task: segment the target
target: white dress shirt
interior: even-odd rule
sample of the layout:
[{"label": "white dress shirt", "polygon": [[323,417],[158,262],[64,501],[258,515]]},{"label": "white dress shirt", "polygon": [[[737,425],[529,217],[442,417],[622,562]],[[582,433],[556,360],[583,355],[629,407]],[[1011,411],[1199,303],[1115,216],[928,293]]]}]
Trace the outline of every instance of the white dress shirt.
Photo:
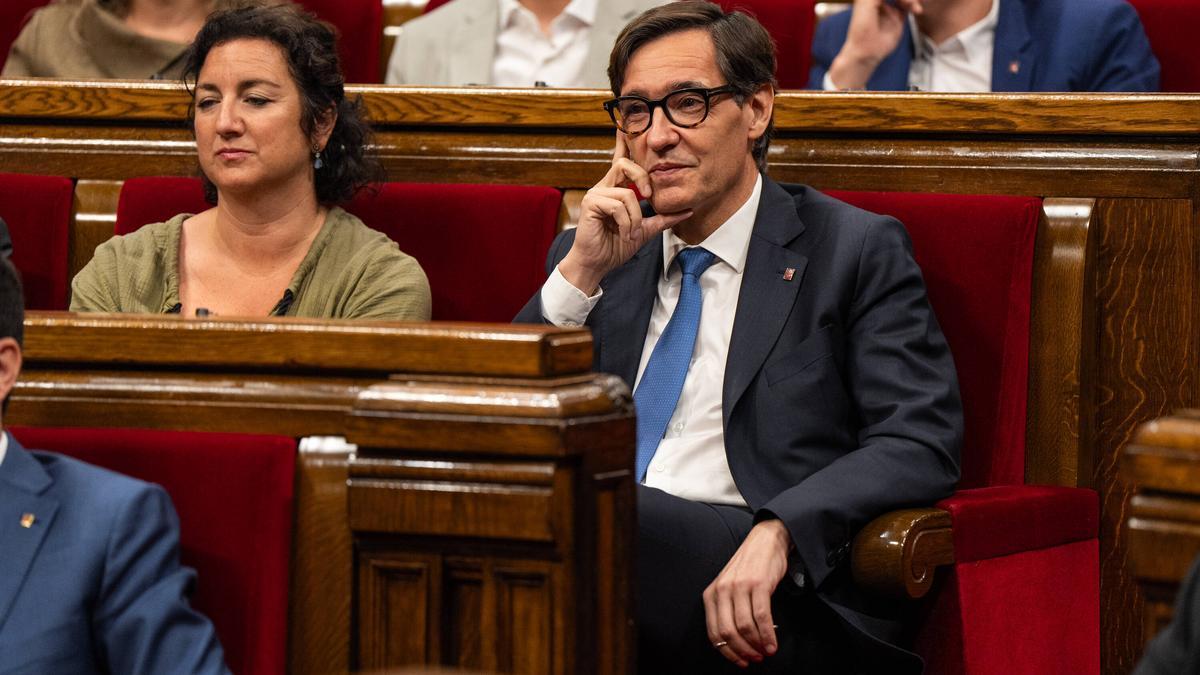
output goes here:
[{"label": "white dress shirt", "polygon": [[[911,90],[938,92],[991,92],[991,85],[995,38],[1000,0],[993,0],[989,13],[981,20],[958,33],[940,44],[935,44],[931,39],[920,32],[914,16],[910,14],[908,18],[913,44],[913,58],[910,66],[908,82]],[[830,91],[838,89],[827,71],[823,81],[823,88]]]},{"label": "white dress shirt", "polygon": [[0,431],[0,466],[2,466],[5,458],[9,441],[7,432]]},{"label": "white dress shirt", "polygon": [[549,35],[543,34],[535,14],[515,0],[499,0],[499,23],[495,57],[493,61],[491,84],[502,87],[530,87],[540,82],[553,87],[583,87],[582,72],[589,48],[589,40],[597,9],[597,0],[572,0],[561,13],[551,22]]},{"label": "white dress shirt", "polygon": [[[722,391],[727,356],[751,236],[761,195],[762,179],[760,175],[748,200],[700,245],[714,254],[717,261],[700,276],[702,307],[696,345],[678,402],[643,483],[688,500],[743,506],[747,503],[736,487],[728,463],[723,436]],[[638,369],[637,383],[677,304],[682,276],[674,261],[679,251],[688,246],[670,230],[663,232],[663,267]],[[549,322],[562,326],[580,326],[603,293],[602,289],[590,298],[567,282],[556,267],[541,291],[543,315]]]}]

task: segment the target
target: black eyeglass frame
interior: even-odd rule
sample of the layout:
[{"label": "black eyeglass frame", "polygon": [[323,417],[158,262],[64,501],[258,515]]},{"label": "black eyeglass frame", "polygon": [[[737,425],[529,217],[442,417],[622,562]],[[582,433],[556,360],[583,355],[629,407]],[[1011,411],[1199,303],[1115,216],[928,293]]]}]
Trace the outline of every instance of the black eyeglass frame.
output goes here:
[{"label": "black eyeglass frame", "polygon": [[[692,87],[673,90],[658,100],[651,100],[641,96],[631,95],[617,97],[604,102],[603,107],[609,114],[614,125],[623,132],[630,136],[637,136],[649,130],[653,123],[654,112],[655,108],[661,108],[667,120],[676,126],[684,128],[693,128],[698,126],[706,120],[711,110],[712,105],[711,100],[714,96],[725,94],[738,94],[737,90],[733,85],[728,84],[713,88]],[[683,124],[676,121],[672,116],[669,108],[666,104],[667,99],[684,93],[690,93],[699,95],[704,99],[705,109],[703,117],[695,123],[689,124]],[[618,120],[616,114],[616,108],[622,100],[633,100],[640,101],[646,104],[648,109],[648,121],[645,128],[635,132],[627,131]]]}]

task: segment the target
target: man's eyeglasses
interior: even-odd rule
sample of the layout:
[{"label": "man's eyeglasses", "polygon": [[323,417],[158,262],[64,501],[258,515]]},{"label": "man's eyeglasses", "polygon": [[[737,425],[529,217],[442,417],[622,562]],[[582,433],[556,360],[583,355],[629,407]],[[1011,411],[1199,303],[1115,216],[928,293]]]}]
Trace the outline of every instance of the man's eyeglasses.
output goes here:
[{"label": "man's eyeglasses", "polygon": [[648,130],[652,122],[654,108],[661,107],[669,121],[676,126],[687,128],[696,127],[707,118],[711,105],[711,99],[716,96],[735,93],[736,89],[730,84],[710,89],[700,88],[688,88],[676,90],[657,100],[650,100],[640,96],[623,96],[606,101],[603,106],[608,112],[614,124],[622,131],[631,136],[636,136]]}]

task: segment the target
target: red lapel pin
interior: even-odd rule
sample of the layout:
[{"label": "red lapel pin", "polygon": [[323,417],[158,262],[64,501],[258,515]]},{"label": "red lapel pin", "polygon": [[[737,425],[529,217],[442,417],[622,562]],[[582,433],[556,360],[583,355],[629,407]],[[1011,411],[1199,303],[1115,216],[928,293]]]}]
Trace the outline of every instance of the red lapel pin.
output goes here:
[{"label": "red lapel pin", "polygon": [[790,267],[785,269],[782,277],[784,281],[792,281],[795,273],[795,269]]}]

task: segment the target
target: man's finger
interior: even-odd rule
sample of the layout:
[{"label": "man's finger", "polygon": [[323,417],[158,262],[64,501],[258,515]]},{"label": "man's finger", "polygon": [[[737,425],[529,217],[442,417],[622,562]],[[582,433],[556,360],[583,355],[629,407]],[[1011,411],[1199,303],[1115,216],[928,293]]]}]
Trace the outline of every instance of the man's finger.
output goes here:
[{"label": "man's finger", "polygon": [[619,158],[614,161],[613,167],[621,171],[625,179],[634,184],[642,197],[647,198],[652,196],[653,188],[647,171],[629,158]]},{"label": "man's finger", "polygon": [[618,129],[617,128],[615,136],[615,144],[613,158],[614,163],[619,159],[626,158],[629,156],[625,133]]},{"label": "man's finger", "polygon": [[718,633],[722,641],[726,642],[736,658],[735,663],[742,668],[749,663],[751,656],[758,654],[745,640],[737,630],[730,593],[718,590],[717,599]]},{"label": "man's finger", "polygon": [[767,655],[772,655],[777,651],[778,645],[771,607],[771,594],[761,587],[755,589],[751,596],[752,610],[757,629],[762,639],[761,647]]},{"label": "man's finger", "polygon": [[689,209],[684,211],[668,214],[657,214],[649,218],[642,218],[642,229],[648,237],[662,232],[689,218],[693,215],[693,211]]},{"label": "man's finger", "polygon": [[734,619],[739,633],[750,647],[754,650],[754,654],[749,656],[754,660],[761,660],[763,653],[763,641],[755,624],[752,598],[751,594],[743,590],[739,590],[734,595],[732,599]]}]

